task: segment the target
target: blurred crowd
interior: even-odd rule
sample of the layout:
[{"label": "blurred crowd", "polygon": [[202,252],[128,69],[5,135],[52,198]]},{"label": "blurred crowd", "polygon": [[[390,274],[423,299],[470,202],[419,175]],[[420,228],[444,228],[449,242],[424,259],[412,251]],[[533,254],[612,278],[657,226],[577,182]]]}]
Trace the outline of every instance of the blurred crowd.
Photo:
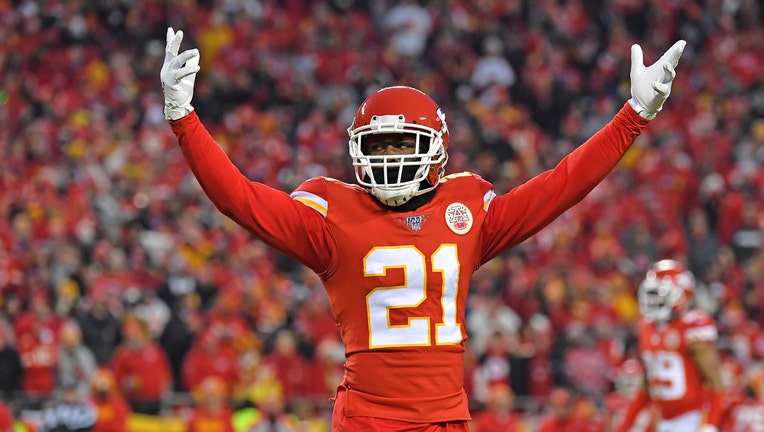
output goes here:
[{"label": "blurred crowd", "polygon": [[343,348],[319,280],[312,273],[262,244],[216,211],[190,174],[164,117],[159,75],[168,25],[186,32],[182,48],[199,47],[202,56],[193,105],[215,138],[247,177],[289,192],[307,178],[323,175],[353,182],[345,132],[360,101],[382,85],[405,84],[424,90],[443,106],[451,133],[447,173],[470,170],[488,179],[500,194],[549,168],[606,123],[629,97],[630,44],[641,43],[648,64],[680,37],[688,41],[669,101],[616,169],[593,193],[533,238],[483,267],[475,276],[468,308],[467,385],[476,417],[508,404],[526,428],[560,405],[586,419],[606,415],[622,364],[635,356],[636,288],[652,260],[672,258],[686,262],[699,281],[695,303],[713,314],[721,328],[720,351],[738,378],[764,358],[764,22],[764,10],[756,0],[444,0],[434,1],[282,0],[0,0],[0,312],[0,391],[9,415],[42,426],[47,410],[67,398],[96,406],[101,418],[119,419],[130,413],[181,417],[191,431],[218,421],[241,432],[279,423],[283,430],[327,430],[333,391],[342,378]]}]

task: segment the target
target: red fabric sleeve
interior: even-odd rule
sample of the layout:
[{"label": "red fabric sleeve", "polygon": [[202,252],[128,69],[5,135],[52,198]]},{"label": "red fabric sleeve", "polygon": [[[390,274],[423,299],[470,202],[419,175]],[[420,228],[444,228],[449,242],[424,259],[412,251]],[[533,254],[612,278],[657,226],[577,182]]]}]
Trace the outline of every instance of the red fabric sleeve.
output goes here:
[{"label": "red fabric sleeve", "polygon": [[217,209],[269,245],[319,273],[328,268],[331,246],[329,233],[322,215],[294,200],[286,193],[246,178],[217,144],[193,111],[181,119],[169,122],[178,139],[181,150],[191,170],[205,192]]},{"label": "red fabric sleeve", "polygon": [[486,262],[508,249],[522,242],[537,232],[580,201],[611,172],[642,131],[649,121],[639,116],[630,105],[627,102],[610,122],[575,150],[561,160],[555,168],[542,173],[503,195],[497,196],[491,203],[486,220],[485,242],[482,262]]},{"label": "red fabric sleeve", "polygon": [[706,419],[706,423],[713,425],[719,428],[721,423],[722,417],[724,410],[724,396],[723,392],[713,391],[715,392],[710,392],[710,404],[708,414]]},{"label": "red fabric sleeve", "polygon": [[640,389],[628,405],[622,421],[618,427],[617,432],[628,432],[635,420],[637,416],[645,407],[649,401],[649,396],[645,389]]}]

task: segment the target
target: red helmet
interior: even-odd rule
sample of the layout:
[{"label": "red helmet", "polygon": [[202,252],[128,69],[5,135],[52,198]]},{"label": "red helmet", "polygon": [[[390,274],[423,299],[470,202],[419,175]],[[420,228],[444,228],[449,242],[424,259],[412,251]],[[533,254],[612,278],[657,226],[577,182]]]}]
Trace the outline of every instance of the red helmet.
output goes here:
[{"label": "red helmet", "polygon": [[666,321],[680,315],[689,308],[694,293],[695,280],[691,272],[686,269],[684,265],[677,261],[665,259],[657,262],[651,266],[638,290],[638,296],[640,311],[646,318],[655,321]]},{"label": "red helmet", "polygon": [[[426,94],[412,87],[394,86],[381,89],[368,97],[360,106],[348,131],[349,135],[349,152],[355,168],[356,177],[359,184],[370,189],[372,194],[385,204],[395,206],[403,204],[413,197],[430,191],[436,187],[445,172],[444,168],[447,162],[448,132],[444,114],[438,105]],[[394,134],[407,135],[416,140],[415,150],[414,154],[396,155],[371,155],[366,151],[364,144],[368,137],[381,134]]]},{"label": "red helmet", "polygon": [[641,362],[634,358],[629,358],[622,363],[617,369],[613,381],[615,389],[621,394],[630,398],[642,387],[644,379],[644,370]]}]

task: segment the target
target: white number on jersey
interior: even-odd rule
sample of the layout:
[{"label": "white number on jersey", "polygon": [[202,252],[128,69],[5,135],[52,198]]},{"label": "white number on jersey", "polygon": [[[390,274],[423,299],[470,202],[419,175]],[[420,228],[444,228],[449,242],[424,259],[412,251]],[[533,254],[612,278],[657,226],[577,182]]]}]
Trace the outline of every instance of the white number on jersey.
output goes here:
[{"label": "white number on jersey", "polygon": [[678,353],[670,351],[659,351],[657,352],[644,352],[642,355],[646,370],[646,375],[648,379],[648,387],[651,397],[656,400],[671,401],[678,400],[685,396],[687,389],[685,368],[682,358]]},{"label": "white number on jersey", "polygon": [[405,346],[431,346],[431,316],[411,316],[406,324],[394,325],[390,323],[390,310],[398,308],[415,308],[427,299],[427,278],[431,273],[440,273],[443,281],[441,294],[442,316],[440,320],[443,324],[437,324],[435,332],[435,344],[439,345],[460,343],[462,339],[461,325],[456,322],[459,264],[456,245],[449,244],[440,246],[431,258],[433,268],[428,271],[424,255],[414,246],[377,247],[371,250],[364,260],[364,271],[366,276],[384,276],[389,268],[403,268],[405,283],[400,286],[377,287],[368,294],[366,303],[369,326],[369,348]]}]

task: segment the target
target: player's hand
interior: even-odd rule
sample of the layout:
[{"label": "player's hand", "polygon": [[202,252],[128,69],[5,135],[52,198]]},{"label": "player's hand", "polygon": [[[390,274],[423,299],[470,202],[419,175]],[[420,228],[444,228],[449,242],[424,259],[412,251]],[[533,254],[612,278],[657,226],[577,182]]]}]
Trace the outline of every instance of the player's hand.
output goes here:
[{"label": "player's hand", "polygon": [[191,104],[196,73],[200,70],[199,63],[199,53],[198,49],[187,50],[178,55],[178,51],[183,37],[183,31],[174,32],[173,27],[167,29],[165,57],[160,76],[165,101],[164,106],[165,117],[170,120],[178,120],[193,111]]},{"label": "player's hand", "polygon": [[699,432],[719,432],[719,429],[715,426],[708,424],[704,424],[699,430]]},{"label": "player's hand", "polygon": [[680,40],[667,50],[659,60],[647,67],[643,63],[643,54],[641,46],[637,44],[631,46],[631,69],[630,73],[631,85],[631,95],[630,104],[643,118],[652,119],[660,112],[664,103],[670,94],[672,82],[675,76],[675,69],[686,45],[685,40]]}]

